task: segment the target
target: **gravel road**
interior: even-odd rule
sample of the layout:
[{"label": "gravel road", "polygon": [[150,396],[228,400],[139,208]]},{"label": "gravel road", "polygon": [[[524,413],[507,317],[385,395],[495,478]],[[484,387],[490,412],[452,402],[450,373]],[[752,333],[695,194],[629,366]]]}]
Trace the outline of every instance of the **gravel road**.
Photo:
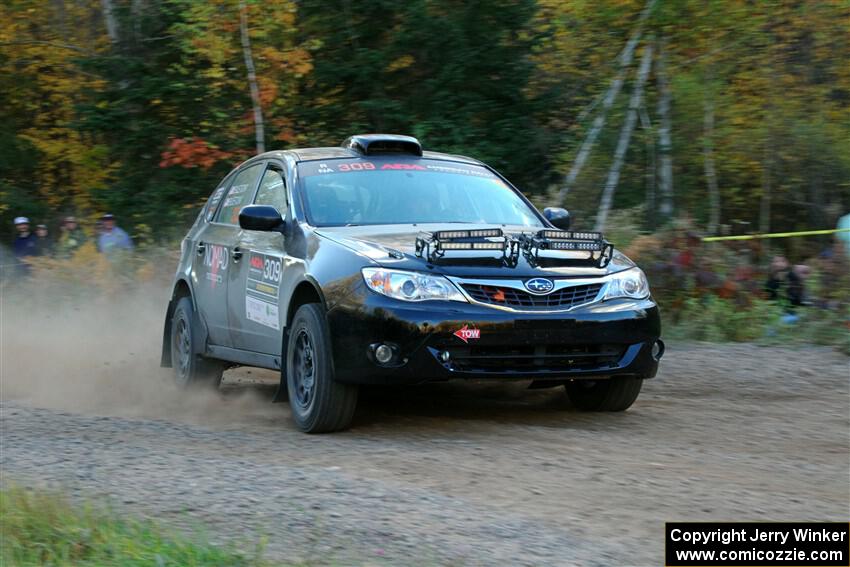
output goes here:
[{"label": "gravel road", "polygon": [[128,354],[99,370],[100,381],[69,389],[43,387],[52,382],[43,373],[27,387],[11,378],[15,365],[6,364],[0,418],[2,437],[0,465],[4,482],[63,488],[78,498],[107,498],[117,507],[183,528],[205,524],[215,541],[266,542],[265,556],[272,559],[363,565],[661,565],[665,520],[847,520],[850,510],[850,366],[845,356],[823,348],[780,349],[741,345],[670,345],[658,378],[647,383],[635,407],[623,414],[584,414],[569,408],[561,390],[526,390],[527,384],[453,383],[406,389],[365,391],[352,431],[311,437],[294,430],[286,404],[270,404],[273,376],[262,371],[229,371],[222,394],[181,398],[170,386],[164,371],[134,364],[133,382],[111,389],[104,380],[128,374]]}]

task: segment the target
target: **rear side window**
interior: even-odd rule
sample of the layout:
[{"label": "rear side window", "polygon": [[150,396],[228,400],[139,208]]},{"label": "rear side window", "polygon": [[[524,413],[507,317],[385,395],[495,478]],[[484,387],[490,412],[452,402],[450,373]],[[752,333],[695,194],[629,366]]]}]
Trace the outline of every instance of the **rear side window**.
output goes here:
[{"label": "rear side window", "polygon": [[242,208],[250,203],[257,183],[258,178],[262,170],[261,164],[256,164],[241,171],[237,174],[216,216],[216,222],[235,225],[238,224],[238,215]]}]

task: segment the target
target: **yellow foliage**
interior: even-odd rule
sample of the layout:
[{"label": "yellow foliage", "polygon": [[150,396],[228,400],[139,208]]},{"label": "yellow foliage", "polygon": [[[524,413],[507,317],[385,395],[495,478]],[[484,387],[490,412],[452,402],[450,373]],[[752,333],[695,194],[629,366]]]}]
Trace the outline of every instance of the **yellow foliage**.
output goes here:
[{"label": "yellow foliage", "polygon": [[415,60],[411,55],[404,55],[391,62],[387,67],[387,71],[391,72],[407,68],[414,64]]},{"label": "yellow foliage", "polygon": [[74,128],[75,108],[83,92],[101,90],[105,83],[95,76],[81,71],[74,61],[83,54],[95,54],[107,45],[102,34],[91,34],[85,26],[77,26],[72,23],[90,20],[100,5],[97,0],[84,0],[76,2],[61,2],[61,15],[55,3],[27,0],[0,4],[0,75],[15,77],[14,87],[3,93],[12,111],[29,117],[28,126],[16,132],[20,139],[28,141],[42,154],[41,165],[35,172],[40,197],[53,208],[70,206],[79,209],[87,209],[91,203],[90,192],[104,185],[111,171],[111,165],[106,159],[106,154]]},{"label": "yellow foliage", "polygon": [[31,277],[28,284],[42,292],[57,296],[87,293],[102,296],[120,296],[133,286],[152,281],[168,281],[172,274],[170,268],[176,265],[177,260],[171,253],[159,250],[146,254],[132,253],[118,254],[108,257],[97,251],[94,243],[90,240],[77,250],[71,258],[32,257],[25,260],[31,267]]}]

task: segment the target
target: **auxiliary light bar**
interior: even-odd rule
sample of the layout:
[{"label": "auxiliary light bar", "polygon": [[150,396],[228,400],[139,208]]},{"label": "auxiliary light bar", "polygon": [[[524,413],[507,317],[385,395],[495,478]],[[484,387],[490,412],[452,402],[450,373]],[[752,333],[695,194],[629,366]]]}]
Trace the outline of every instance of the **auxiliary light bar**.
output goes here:
[{"label": "auxiliary light bar", "polygon": [[435,240],[443,240],[465,238],[475,238],[498,237],[504,236],[501,229],[478,229],[476,230],[454,230],[438,231],[432,234]]},{"label": "auxiliary light bar", "polygon": [[438,241],[437,246],[437,250],[503,250],[506,246],[506,242],[450,242]]},{"label": "auxiliary light bar", "polygon": [[598,232],[574,231],[548,230],[540,230],[537,235],[540,238],[544,238],[552,240],[577,240],[600,241],[603,239],[602,233]]},{"label": "auxiliary light bar", "polygon": [[566,250],[589,251],[599,251],[603,249],[604,245],[602,242],[588,241],[578,241],[574,240],[572,241],[554,241],[548,243],[548,249],[553,250]]}]

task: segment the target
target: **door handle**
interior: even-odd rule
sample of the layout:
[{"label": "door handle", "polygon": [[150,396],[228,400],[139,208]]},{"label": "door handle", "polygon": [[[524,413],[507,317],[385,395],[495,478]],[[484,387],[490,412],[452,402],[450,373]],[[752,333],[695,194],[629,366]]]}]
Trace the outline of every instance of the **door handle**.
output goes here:
[{"label": "door handle", "polygon": [[205,252],[206,247],[205,243],[201,242],[197,244],[197,249],[196,251],[198,256],[203,256]]},{"label": "door handle", "polygon": [[234,263],[238,262],[241,258],[243,254],[243,253],[242,249],[237,246],[233,249],[232,254],[232,258]]}]

